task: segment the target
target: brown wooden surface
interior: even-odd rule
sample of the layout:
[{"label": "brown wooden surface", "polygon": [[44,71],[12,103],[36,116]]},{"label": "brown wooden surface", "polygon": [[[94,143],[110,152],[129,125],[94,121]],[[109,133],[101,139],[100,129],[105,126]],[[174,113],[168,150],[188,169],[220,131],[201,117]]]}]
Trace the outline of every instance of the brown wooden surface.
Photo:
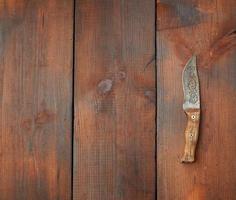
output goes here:
[{"label": "brown wooden surface", "polygon": [[[14,0],[0,0],[0,200],[68,200],[72,198],[71,165],[73,156],[73,200],[152,200],[156,199],[161,200],[234,200],[236,196],[236,161],[235,157],[236,145],[236,17],[236,0],[145,0],[76,0],[75,19],[73,18],[74,0],[44,0],[40,1]],[[182,71],[187,61],[193,54],[197,54],[197,60],[201,91],[201,114],[200,135],[196,155],[196,162],[192,164],[184,164],[180,162],[184,146],[184,132],[187,120],[183,110]],[[73,95],[73,31],[75,35],[74,98]],[[74,102],[74,139],[72,133],[73,100]],[[70,144],[74,140],[74,153]],[[155,47],[155,27],[156,29],[156,50]],[[158,119],[155,125],[155,113]],[[154,82],[157,75],[157,86]],[[75,23],[75,31],[73,27],[73,19]]]},{"label": "brown wooden surface", "polygon": [[[157,7],[157,123],[157,197],[161,200],[232,200],[236,199],[236,161],[235,157],[236,145],[236,108],[235,104],[236,100],[236,50],[235,46],[236,42],[236,17],[235,13],[236,9],[236,0],[216,0],[212,1],[198,0],[157,0]],[[184,145],[183,135],[186,124],[186,118],[182,108],[183,98],[181,78],[184,65],[187,61],[195,52],[198,57],[198,67],[201,89],[202,110],[199,142],[197,148],[196,162],[193,164],[183,164],[179,163]]]},{"label": "brown wooden surface", "polygon": [[71,131],[72,77],[72,40],[73,8],[71,0],[47,0],[37,1],[15,0],[0,0],[0,200],[69,200],[71,196],[70,192],[71,172]]},{"label": "brown wooden surface", "polygon": [[100,0],[96,1],[84,0],[76,2],[76,30],[75,101],[75,129],[74,152],[74,199],[81,200],[153,200],[155,196],[155,60],[155,0],[131,0],[127,1],[119,0]]}]

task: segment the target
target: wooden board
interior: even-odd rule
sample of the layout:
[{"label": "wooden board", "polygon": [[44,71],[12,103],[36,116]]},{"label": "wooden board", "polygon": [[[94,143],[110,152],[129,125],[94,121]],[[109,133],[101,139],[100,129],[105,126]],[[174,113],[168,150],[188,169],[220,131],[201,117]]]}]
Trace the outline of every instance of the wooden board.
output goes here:
[{"label": "wooden board", "polygon": [[[157,197],[161,200],[216,200],[235,199],[236,195],[235,184],[236,186],[236,161],[235,157],[236,145],[236,108],[235,104],[236,100],[236,18],[235,12],[236,8],[236,0],[213,0],[209,1],[201,0],[196,1],[194,0],[158,0],[157,3],[157,178]],[[184,130],[187,122],[186,117],[182,109],[183,97],[181,76],[184,65],[193,54],[197,54],[198,62],[198,69],[200,78],[202,107],[202,116],[200,132],[200,138],[198,146],[196,163],[192,164],[181,164],[180,161],[184,147]]]},{"label": "wooden board", "polygon": [[100,0],[96,1],[85,0],[76,2],[76,23],[75,86],[75,126],[74,149],[74,200],[132,200],[153,200],[155,196],[155,0],[131,0],[127,1],[117,0]]},{"label": "wooden board", "polygon": [[71,150],[72,82],[73,10],[72,0],[45,0],[39,1],[13,0],[5,1],[1,0],[0,3],[0,167],[0,200],[21,200],[25,199],[34,200],[69,200],[71,196]]}]

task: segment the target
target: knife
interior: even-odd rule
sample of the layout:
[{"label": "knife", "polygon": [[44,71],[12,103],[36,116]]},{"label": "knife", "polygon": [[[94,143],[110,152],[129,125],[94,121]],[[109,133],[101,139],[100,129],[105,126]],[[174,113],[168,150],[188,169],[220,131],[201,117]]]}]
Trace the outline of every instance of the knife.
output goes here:
[{"label": "knife", "polygon": [[195,152],[199,134],[200,114],[200,97],[199,80],[197,70],[196,55],[193,55],[187,63],[184,68],[182,76],[182,80],[184,96],[183,110],[184,110],[187,116],[187,121],[188,119],[187,125],[185,131],[185,145],[184,154],[181,160],[181,162],[185,163],[189,163],[194,162],[195,158]]}]

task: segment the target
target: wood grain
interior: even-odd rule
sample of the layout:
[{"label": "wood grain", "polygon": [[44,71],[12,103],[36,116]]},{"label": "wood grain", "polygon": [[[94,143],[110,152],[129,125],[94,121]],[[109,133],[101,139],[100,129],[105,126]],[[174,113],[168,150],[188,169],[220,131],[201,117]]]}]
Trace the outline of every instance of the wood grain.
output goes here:
[{"label": "wood grain", "polygon": [[75,127],[74,150],[74,200],[85,200],[153,200],[155,196],[155,0],[131,0],[127,1],[119,0],[100,0],[94,1],[84,0],[76,2],[76,21],[75,98]]},{"label": "wood grain", "polygon": [[185,112],[187,116],[187,124],[184,135],[185,135],[185,145],[183,157],[181,158],[181,162],[186,163],[190,162],[190,163],[195,161],[195,153],[199,136],[199,132],[200,116],[200,110],[198,109],[186,109]]},{"label": "wood grain", "polygon": [[60,200],[69,200],[71,196],[71,125],[72,121],[71,117],[72,97],[72,62],[73,8],[71,0],[43,0],[39,1],[13,0],[6,1],[0,0],[0,167],[0,199],[3,200]]},{"label": "wood grain", "polygon": [[[233,0],[214,0],[210,1],[198,0],[157,0],[157,7],[157,123],[157,198],[163,200],[223,200],[227,199],[231,200],[235,199],[236,193],[235,187],[236,183],[236,161],[235,157],[236,145],[236,108],[235,104],[236,98],[236,53],[235,44],[236,17],[235,13],[236,7],[236,2]],[[186,123],[186,119],[182,109],[183,97],[181,77],[183,68],[186,62],[193,54],[197,54],[198,58],[198,69],[200,81],[201,93],[201,115],[200,136],[198,145],[196,163],[189,165],[179,163],[184,145],[184,141],[182,136]]]}]

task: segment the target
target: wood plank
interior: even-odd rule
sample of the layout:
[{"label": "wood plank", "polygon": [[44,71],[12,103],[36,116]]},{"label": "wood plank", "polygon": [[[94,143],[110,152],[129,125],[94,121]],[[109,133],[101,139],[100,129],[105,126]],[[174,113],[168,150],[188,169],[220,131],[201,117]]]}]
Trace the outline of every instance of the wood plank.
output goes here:
[{"label": "wood plank", "polygon": [[[191,0],[157,0],[157,7],[157,108],[157,191],[158,199],[163,200],[188,200],[235,199],[236,193],[235,187],[236,183],[236,161],[235,157],[236,145],[236,108],[235,104],[236,98],[236,48],[236,17],[235,13],[236,7],[236,0],[214,0],[210,1],[198,0],[199,1]],[[194,52],[198,57],[198,68],[200,79],[202,107],[202,116],[200,132],[200,138],[197,153],[197,161],[193,164],[181,164],[180,161],[184,147],[184,131],[187,121],[184,113],[182,109],[183,98],[182,83],[181,79],[183,67]]]},{"label": "wood plank", "polygon": [[56,200],[54,199],[69,200],[71,197],[71,158],[72,88],[72,63],[73,9],[72,0],[43,0],[39,1],[11,0],[8,1],[0,0],[0,143],[0,199],[5,200],[13,199],[16,200],[40,200]]},{"label": "wood plank", "polygon": [[94,1],[85,0],[76,2],[76,54],[75,77],[75,129],[74,152],[74,199],[81,200],[132,200],[153,200],[155,196],[155,0],[131,0],[127,1],[117,0],[100,0]]}]

